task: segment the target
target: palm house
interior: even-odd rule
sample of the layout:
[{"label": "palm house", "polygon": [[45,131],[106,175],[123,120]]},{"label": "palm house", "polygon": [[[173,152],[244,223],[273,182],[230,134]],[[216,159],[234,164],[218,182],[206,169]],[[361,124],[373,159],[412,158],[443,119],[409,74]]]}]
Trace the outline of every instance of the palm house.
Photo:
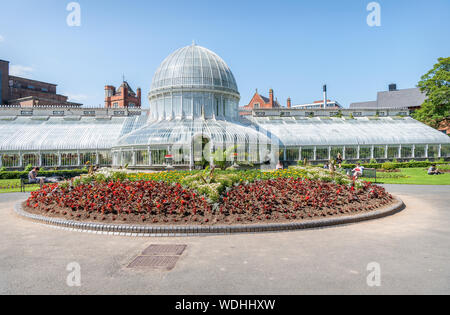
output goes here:
[{"label": "palm house", "polygon": [[240,96],[234,76],[227,64],[215,53],[203,47],[194,44],[175,51],[164,60],[154,75],[149,95],[150,111],[147,126],[133,132],[121,138],[113,148],[113,166],[129,165],[140,166],[156,166],[165,164],[167,156],[171,156],[174,166],[192,167],[196,163],[205,159],[209,162],[213,162],[213,154],[218,151],[233,151],[232,159],[258,163],[268,156],[270,151],[270,141],[267,136],[257,131],[255,127],[239,121],[239,106]]},{"label": "palm house", "polygon": [[104,166],[156,169],[171,166],[182,168],[193,168],[197,163],[214,162],[218,152],[226,152],[227,159],[255,164],[270,162],[273,166],[279,159],[289,164],[305,159],[315,162],[323,162],[341,154],[346,161],[369,160],[373,158],[380,160],[427,159],[450,158],[450,137],[405,115],[403,109],[387,111],[381,116],[378,111],[343,109],[344,114],[339,117],[331,110],[307,110],[291,108],[254,110],[251,116],[242,117],[239,113],[240,94],[234,75],[223,59],[213,52],[194,44],[175,51],[164,60],[155,73],[148,97],[150,104],[150,110],[70,108],[19,108],[0,106],[0,168],[17,169],[30,164],[45,167],[80,167],[89,162]]}]

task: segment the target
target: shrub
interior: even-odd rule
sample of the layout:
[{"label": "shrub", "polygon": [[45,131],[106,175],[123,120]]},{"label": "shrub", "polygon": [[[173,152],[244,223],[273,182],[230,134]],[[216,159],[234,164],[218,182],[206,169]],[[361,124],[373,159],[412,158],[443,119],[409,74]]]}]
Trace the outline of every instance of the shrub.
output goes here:
[{"label": "shrub", "polygon": [[33,169],[33,165],[32,164],[28,164],[25,168],[24,170],[25,172],[29,172]]},{"label": "shrub", "polygon": [[[71,178],[79,176],[88,172],[78,169],[74,169],[76,170],[68,170],[46,171],[40,171],[38,175],[38,176],[49,177],[56,176],[60,176],[66,178]],[[28,173],[27,171],[4,171],[0,170],[0,179],[19,179],[25,177],[27,177]]]},{"label": "shrub", "polygon": [[385,171],[389,171],[397,169],[397,164],[393,162],[387,162],[382,164],[382,169],[387,170]]}]

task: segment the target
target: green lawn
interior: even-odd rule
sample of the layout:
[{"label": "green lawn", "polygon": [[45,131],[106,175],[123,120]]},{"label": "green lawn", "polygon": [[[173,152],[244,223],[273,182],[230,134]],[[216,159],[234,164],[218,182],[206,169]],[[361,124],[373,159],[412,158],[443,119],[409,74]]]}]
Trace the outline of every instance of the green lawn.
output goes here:
[{"label": "green lawn", "polygon": [[[377,172],[377,183],[388,184],[398,184],[421,185],[450,185],[450,173],[445,173],[442,175],[435,176],[431,176],[427,174],[427,169],[423,168],[408,168],[404,169],[400,169],[401,173],[389,173],[385,174],[383,173]],[[405,177],[399,178],[383,178],[389,176],[396,176],[399,175]],[[368,178],[361,178],[365,180],[372,182],[374,181],[374,179]]]},{"label": "green lawn", "polygon": [[[15,179],[11,180],[0,180],[0,193],[20,192],[20,180],[18,179]],[[39,189],[39,185],[26,185],[25,187],[27,192],[35,191],[35,190]],[[12,188],[6,188],[8,187],[14,187]]]}]

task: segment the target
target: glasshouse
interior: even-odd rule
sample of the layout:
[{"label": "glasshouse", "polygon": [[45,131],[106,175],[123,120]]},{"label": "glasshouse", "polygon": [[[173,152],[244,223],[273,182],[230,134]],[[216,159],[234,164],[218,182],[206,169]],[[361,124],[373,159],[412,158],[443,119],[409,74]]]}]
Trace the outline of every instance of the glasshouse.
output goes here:
[{"label": "glasshouse", "polygon": [[154,75],[149,95],[150,109],[129,115],[121,113],[108,116],[70,115],[63,117],[48,115],[35,115],[27,116],[19,109],[16,115],[0,113],[0,167],[20,168],[30,164],[47,167],[78,167],[88,163],[104,166],[139,168],[159,168],[168,166],[190,168],[203,163],[214,163],[220,157],[230,161],[256,164],[265,163],[275,164],[279,159],[291,163],[306,159],[319,162],[335,158],[339,152],[345,160],[352,160],[433,159],[450,157],[450,137],[409,117],[263,117],[256,115],[243,117],[239,115],[240,94],[233,74],[228,66],[216,53],[194,44],[176,51],[164,60]]}]

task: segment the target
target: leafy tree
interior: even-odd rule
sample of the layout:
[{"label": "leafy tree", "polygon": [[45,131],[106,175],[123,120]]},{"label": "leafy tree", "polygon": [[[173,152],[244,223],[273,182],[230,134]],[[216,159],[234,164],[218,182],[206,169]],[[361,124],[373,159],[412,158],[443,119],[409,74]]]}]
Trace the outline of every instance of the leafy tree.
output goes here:
[{"label": "leafy tree", "polygon": [[414,118],[434,128],[438,128],[441,121],[450,116],[450,57],[445,58],[439,58],[438,63],[433,66],[435,67],[422,77],[418,85],[422,92],[426,92],[427,99],[419,110],[414,113]]}]

